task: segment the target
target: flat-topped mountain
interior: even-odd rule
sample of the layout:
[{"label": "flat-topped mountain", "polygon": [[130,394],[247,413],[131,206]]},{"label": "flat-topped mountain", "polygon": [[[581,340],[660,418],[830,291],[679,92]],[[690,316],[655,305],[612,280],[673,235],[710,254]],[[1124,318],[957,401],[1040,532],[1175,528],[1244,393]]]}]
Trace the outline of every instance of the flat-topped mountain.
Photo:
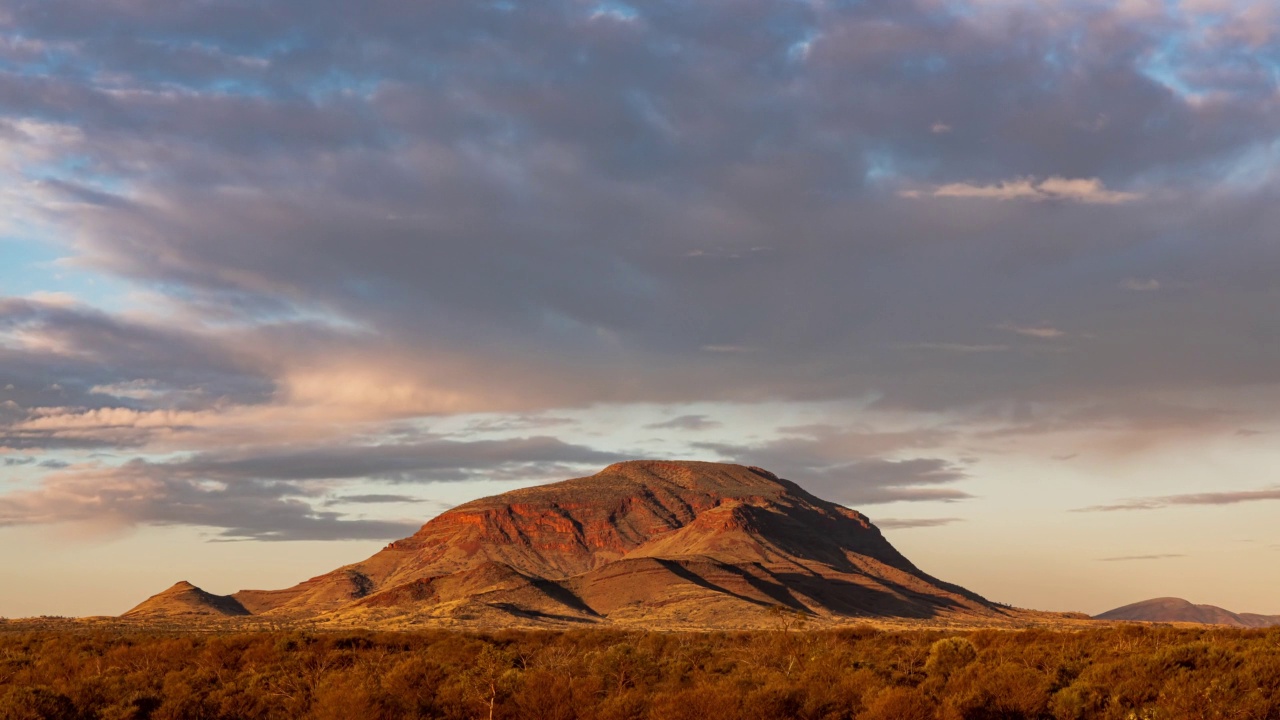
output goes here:
[{"label": "flat-topped mountain", "polygon": [[761,468],[706,462],[633,461],[611,465],[595,475],[515,491],[466,503],[435,517],[412,536],[392,543],[370,558],[282,590],[244,590],[229,597],[250,613],[275,618],[309,618],[346,623],[398,624],[617,623],[672,627],[748,627],[768,622],[768,612],[779,606],[818,618],[895,617],[1002,617],[1011,613],[973,593],[925,574],[899,553],[861,513],[821,499]]},{"label": "flat-topped mountain", "polygon": [[1263,615],[1248,613],[1235,613],[1216,606],[1201,604],[1194,604],[1182,598],[1165,597],[1152,599],[1123,606],[1097,615],[1095,619],[1106,620],[1160,622],[1183,622],[1256,628],[1261,627],[1280,626],[1280,616]]}]

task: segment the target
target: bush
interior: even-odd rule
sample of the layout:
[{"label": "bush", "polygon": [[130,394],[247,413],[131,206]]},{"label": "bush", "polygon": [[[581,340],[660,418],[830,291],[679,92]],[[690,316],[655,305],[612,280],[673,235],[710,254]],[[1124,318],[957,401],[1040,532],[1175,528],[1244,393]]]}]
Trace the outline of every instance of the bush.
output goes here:
[{"label": "bush", "polygon": [[75,720],[80,717],[74,704],[69,697],[42,686],[26,687],[9,687],[0,697],[0,720]]},{"label": "bush", "polygon": [[956,672],[964,668],[977,659],[977,651],[972,642],[965,637],[951,637],[941,639],[932,644],[925,666],[925,670],[928,675],[944,681]]}]

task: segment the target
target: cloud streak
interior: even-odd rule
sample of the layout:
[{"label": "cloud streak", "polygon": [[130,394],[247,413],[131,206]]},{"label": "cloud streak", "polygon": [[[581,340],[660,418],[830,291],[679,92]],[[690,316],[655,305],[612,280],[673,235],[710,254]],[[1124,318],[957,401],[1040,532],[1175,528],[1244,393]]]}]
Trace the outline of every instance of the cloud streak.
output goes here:
[{"label": "cloud streak", "polygon": [[936,518],[913,518],[907,519],[887,518],[874,520],[874,524],[882,529],[908,529],[940,527],[964,521],[960,518],[948,517],[940,517]]},{"label": "cloud streak", "polygon": [[1218,506],[1263,501],[1280,500],[1280,487],[1270,489],[1195,493],[1138,498],[1114,504],[1091,506],[1075,510],[1075,512],[1101,512],[1155,510],[1180,506]]},{"label": "cloud streak", "polygon": [[1183,558],[1188,556],[1182,554],[1163,553],[1161,554],[1135,555],[1100,558],[1099,561],[1105,562],[1153,561],[1158,560]]},{"label": "cloud streak", "polygon": [[961,182],[942,185],[923,193],[915,190],[903,191],[904,197],[917,198],[926,195],[937,198],[986,199],[1003,201],[1018,200],[1043,201],[1064,201],[1090,204],[1115,205],[1139,200],[1142,196],[1138,193],[1110,190],[1097,178],[1079,178],[1071,179],[1054,176],[1040,181],[1021,179],[1005,181],[996,184],[982,185]]},{"label": "cloud streak", "polygon": [[699,414],[689,414],[675,417],[665,421],[646,425],[646,429],[661,430],[676,430],[699,431],[721,427],[723,423],[710,419],[707,415]]}]

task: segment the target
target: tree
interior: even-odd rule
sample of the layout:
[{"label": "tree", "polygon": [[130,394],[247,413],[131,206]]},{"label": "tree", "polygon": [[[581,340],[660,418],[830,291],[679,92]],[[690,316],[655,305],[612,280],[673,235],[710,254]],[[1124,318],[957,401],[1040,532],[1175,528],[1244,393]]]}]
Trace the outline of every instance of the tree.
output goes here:
[{"label": "tree", "polygon": [[499,699],[510,694],[518,683],[520,672],[515,666],[517,658],[515,653],[498,647],[492,644],[487,644],[482,647],[468,675],[473,693],[486,707],[488,720],[493,720],[496,705]]}]

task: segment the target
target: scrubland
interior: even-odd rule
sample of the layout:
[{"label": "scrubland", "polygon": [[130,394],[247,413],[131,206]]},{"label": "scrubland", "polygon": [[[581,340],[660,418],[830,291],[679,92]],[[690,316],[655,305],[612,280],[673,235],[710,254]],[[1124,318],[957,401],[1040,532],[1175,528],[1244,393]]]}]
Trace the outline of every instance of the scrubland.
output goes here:
[{"label": "scrubland", "polygon": [[1154,719],[1229,718],[1280,718],[1280,631],[1128,625],[1108,625],[1084,630],[883,630],[869,626],[830,631],[785,629],[740,633],[682,633],[585,631],[255,632],[168,633],[95,629],[37,630],[0,626],[0,719],[33,718],[171,719],[294,718],[481,718],[569,720],[868,719],[920,720],[1050,718]]}]

